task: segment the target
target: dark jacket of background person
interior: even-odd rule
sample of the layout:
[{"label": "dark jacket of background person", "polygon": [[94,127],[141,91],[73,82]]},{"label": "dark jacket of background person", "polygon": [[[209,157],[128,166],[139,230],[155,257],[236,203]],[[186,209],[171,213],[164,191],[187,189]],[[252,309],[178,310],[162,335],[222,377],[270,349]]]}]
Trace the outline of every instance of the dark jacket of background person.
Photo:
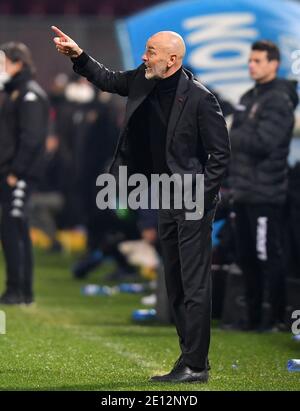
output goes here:
[{"label": "dark jacket of background person", "polygon": [[285,243],[284,254],[286,259],[286,263],[292,276],[300,278],[300,205],[300,162],[298,161],[289,171],[289,179],[288,200],[286,206],[287,225],[285,223]]},{"label": "dark jacket of background person", "polygon": [[[48,101],[45,93],[33,79],[34,68],[29,49],[24,44],[12,42],[1,46],[7,59],[14,63],[19,63],[19,72],[11,73],[12,77],[4,86],[4,99],[0,111],[0,191],[1,213],[0,230],[2,247],[6,265],[6,288],[0,299],[0,304],[32,304],[34,300],[33,280],[34,270],[34,265],[31,240],[28,221],[28,204],[32,191],[38,180],[42,177],[44,164],[45,139],[48,131]],[[11,181],[11,177],[16,178],[15,185]]]},{"label": "dark jacket of background person", "polygon": [[[210,209],[217,202],[221,179],[225,172],[230,157],[230,148],[226,125],[219,106],[215,98],[207,89],[194,79],[193,75],[189,71],[182,69],[175,98],[170,117],[167,134],[166,157],[167,163],[172,173],[187,174],[204,173],[205,183],[205,210]],[[134,118],[138,108],[156,84],[156,80],[146,80],[145,75],[145,67],[143,63],[137,69],[123,72],[110,71],[83,52],[79,58],[73,60],[75,72],[84,76],[95,85],[105,91],[116,93],[128,97],[124,124],[120,134],[119,140],[110,171],[114,173],[120,165],[127,165],[130,173],[139,173],[148,174],[147,160],[148,154],[142,144],[141,135],[146,131],[142,124],[137,124],[140,117]]]},{"label": "dark jacket of background person", "polygon": [[288,185],[288,167],[287,160],[294,123],[294,110],[298,103],[298,98],[296,90],[296,82],[280,79],[274,79],[273,81],[263,84],[259,84],[243,95],[235,115],[230,135],[232,148],[232,158],[230,170],[230,185],[233,189],[234,201],[257,204],[273,204],[282,205],[286,200]]},{"label": "dark jacket of background person", "polygon": [[41,175],[44,159],[44,145],[48,124],[48,103],[46,95],[37,83],[32,78],[30,71],[25,68],[11,79],[5,86],[5,95],[2,106],[0,108],[0,176],[4,176],[11,173],[20,178],[37,180]]}]

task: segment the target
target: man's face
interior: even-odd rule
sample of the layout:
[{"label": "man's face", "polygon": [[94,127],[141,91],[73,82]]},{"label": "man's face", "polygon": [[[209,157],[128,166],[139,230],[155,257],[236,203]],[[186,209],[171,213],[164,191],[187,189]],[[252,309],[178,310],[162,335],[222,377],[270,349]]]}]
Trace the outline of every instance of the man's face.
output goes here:
[{"label": "man's face", "polygon": [[269,61],[268,59],[267,52],[258,50],[252,50],[250,54],[248,65],[251,78],[257,82],[261,82],[262,83],[268,81],[276,76],[276,73],[279,63],[277,60],[273,60]]},{"label": "man's face", "polygon": [[163,78],[168,69],[168,64],[170,56],[158,42],[150,38],[146,45],[146,49],[142,57],[142,61],[143,60],[146,67],[145,76],[147,80],[154,79],[159,79]]},{"label": "man's face", "polygon": [[20,62],[14,62],[8,58],[6,56],[5,61],[5,68],[4,68],[6,73],[11,77],[15,76],[20,70],[21,72],[22,67],[22,63]]}]

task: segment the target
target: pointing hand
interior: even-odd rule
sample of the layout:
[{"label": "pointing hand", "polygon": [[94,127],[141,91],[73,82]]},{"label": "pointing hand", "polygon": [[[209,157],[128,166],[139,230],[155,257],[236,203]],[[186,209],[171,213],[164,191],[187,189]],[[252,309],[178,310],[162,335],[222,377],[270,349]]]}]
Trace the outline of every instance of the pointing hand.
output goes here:
[{"label": "pointing hand", "polygon": [[58,28],[55,26],[51,26],[52,30],[54,31],[57,36],[53,40],[55,44],[58,51],[59,52],[71,58],[77,58],[83,51],[77,44],[76,42]]}]

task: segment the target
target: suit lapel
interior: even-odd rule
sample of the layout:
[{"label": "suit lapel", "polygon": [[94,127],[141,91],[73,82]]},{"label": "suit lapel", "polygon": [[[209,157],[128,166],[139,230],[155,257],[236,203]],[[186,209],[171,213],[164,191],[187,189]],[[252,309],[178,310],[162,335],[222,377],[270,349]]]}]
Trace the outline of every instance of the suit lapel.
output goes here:
[{"label": "suit lapel", "polygon": [[188,97],[186,93],[187,93],[189,86],[188,77],[183,70],[182,70],[177,89],[169,119],[167,134],[167,143],[170,143],[171,139],[174,134],[177,125],[182,112]]},{"label": "suit lapel", "polygon": [[[182,70],[173,104],[169,120],[167,132],[167,143],[169,143],[173,134],[174,134],[177,124],[187,99],[187,93],[189,86],[189,79],[183,70]],[[138,87],[136,95],[134,98],[129,98],[128,100],[126,113],[124,125],[124,129],[125,129],[132,115],[135,111],[142,103],[146,99],[153,89],[156,83],[156,80],[146,80],[143,76],[135,87]],[[144,76],[144,70],[140,73]],[[143,90],[141,93],[141,89]]]},{"label": "suit lapel", "polygon": [[138,82],[137,80],[135,87],[137,88],[133,91],[135,91],[136,95],[128,99],[126,114],[125,120],[125,124],[127,124],[130,118],[135,111],[142,103],[152,91],[157,81],[153,80],[147,80],[144,76],[144,70],[139,74],[143,76]]}]

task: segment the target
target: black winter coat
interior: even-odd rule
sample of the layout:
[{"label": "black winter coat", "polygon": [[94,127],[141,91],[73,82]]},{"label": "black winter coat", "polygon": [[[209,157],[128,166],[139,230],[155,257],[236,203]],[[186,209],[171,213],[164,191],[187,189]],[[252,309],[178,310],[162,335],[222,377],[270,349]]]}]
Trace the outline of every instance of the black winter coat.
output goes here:
[{"label": "black winter coat", "polygon": [[48,129],[48,102],[46,94],[41,88],[32,78],[30,73],[25,69],[15,76],[5,86],[5,95],[3,103],[0,107],[0,177],[3,177],[11,173],[20,178],[36,180],[41,176],[43,170],[45,139]]},{"label": "black winter coat", "polygon": [[[204,173],[205,195],[204,201],[206,210],[210,208],[218,201],[218,194],[221,182],[229,162],[230,152],[230,145],[225,121],[216,98],[203,85],[196,81],[191,73],[183,68],[179,81],[176,94],[171,112],[167,131],[166,158],[168,166],[172,173],[178,173],[182,176],[186,174]],[[139,144],[139,135],[137,130],[143,131],[143,122],[136,116],[137,110],[156,84],[157,80],[146,80],[145,75],[145,67],[143,63],[137,69],[123,72],[115,72],[109,70],[83,52],[79,58],[73,59],[75,72],[84,76],[96,86],[105,91],[128,97],[124,124],[120,134],[119,140],[110,171],[115,174],[119,165],[128,165],[129,174],[134,173],[144,172],[143,165],[148,163],[146,158],[149,154]]]},{"label": "black winter coat", "polygon": [[232,189],[234,201],[255,204],[275,204],[280,205],[285,202],[288,188],[288,166],[287,161],[294,123],[294,110],[298,103],[298,97],[296,91],[296,82],[280,79],[276,79],[268,83],[257,85],[242,96],[236,111],[230,134],[232,149],[232,155],[230,167],[229,185]]}]

